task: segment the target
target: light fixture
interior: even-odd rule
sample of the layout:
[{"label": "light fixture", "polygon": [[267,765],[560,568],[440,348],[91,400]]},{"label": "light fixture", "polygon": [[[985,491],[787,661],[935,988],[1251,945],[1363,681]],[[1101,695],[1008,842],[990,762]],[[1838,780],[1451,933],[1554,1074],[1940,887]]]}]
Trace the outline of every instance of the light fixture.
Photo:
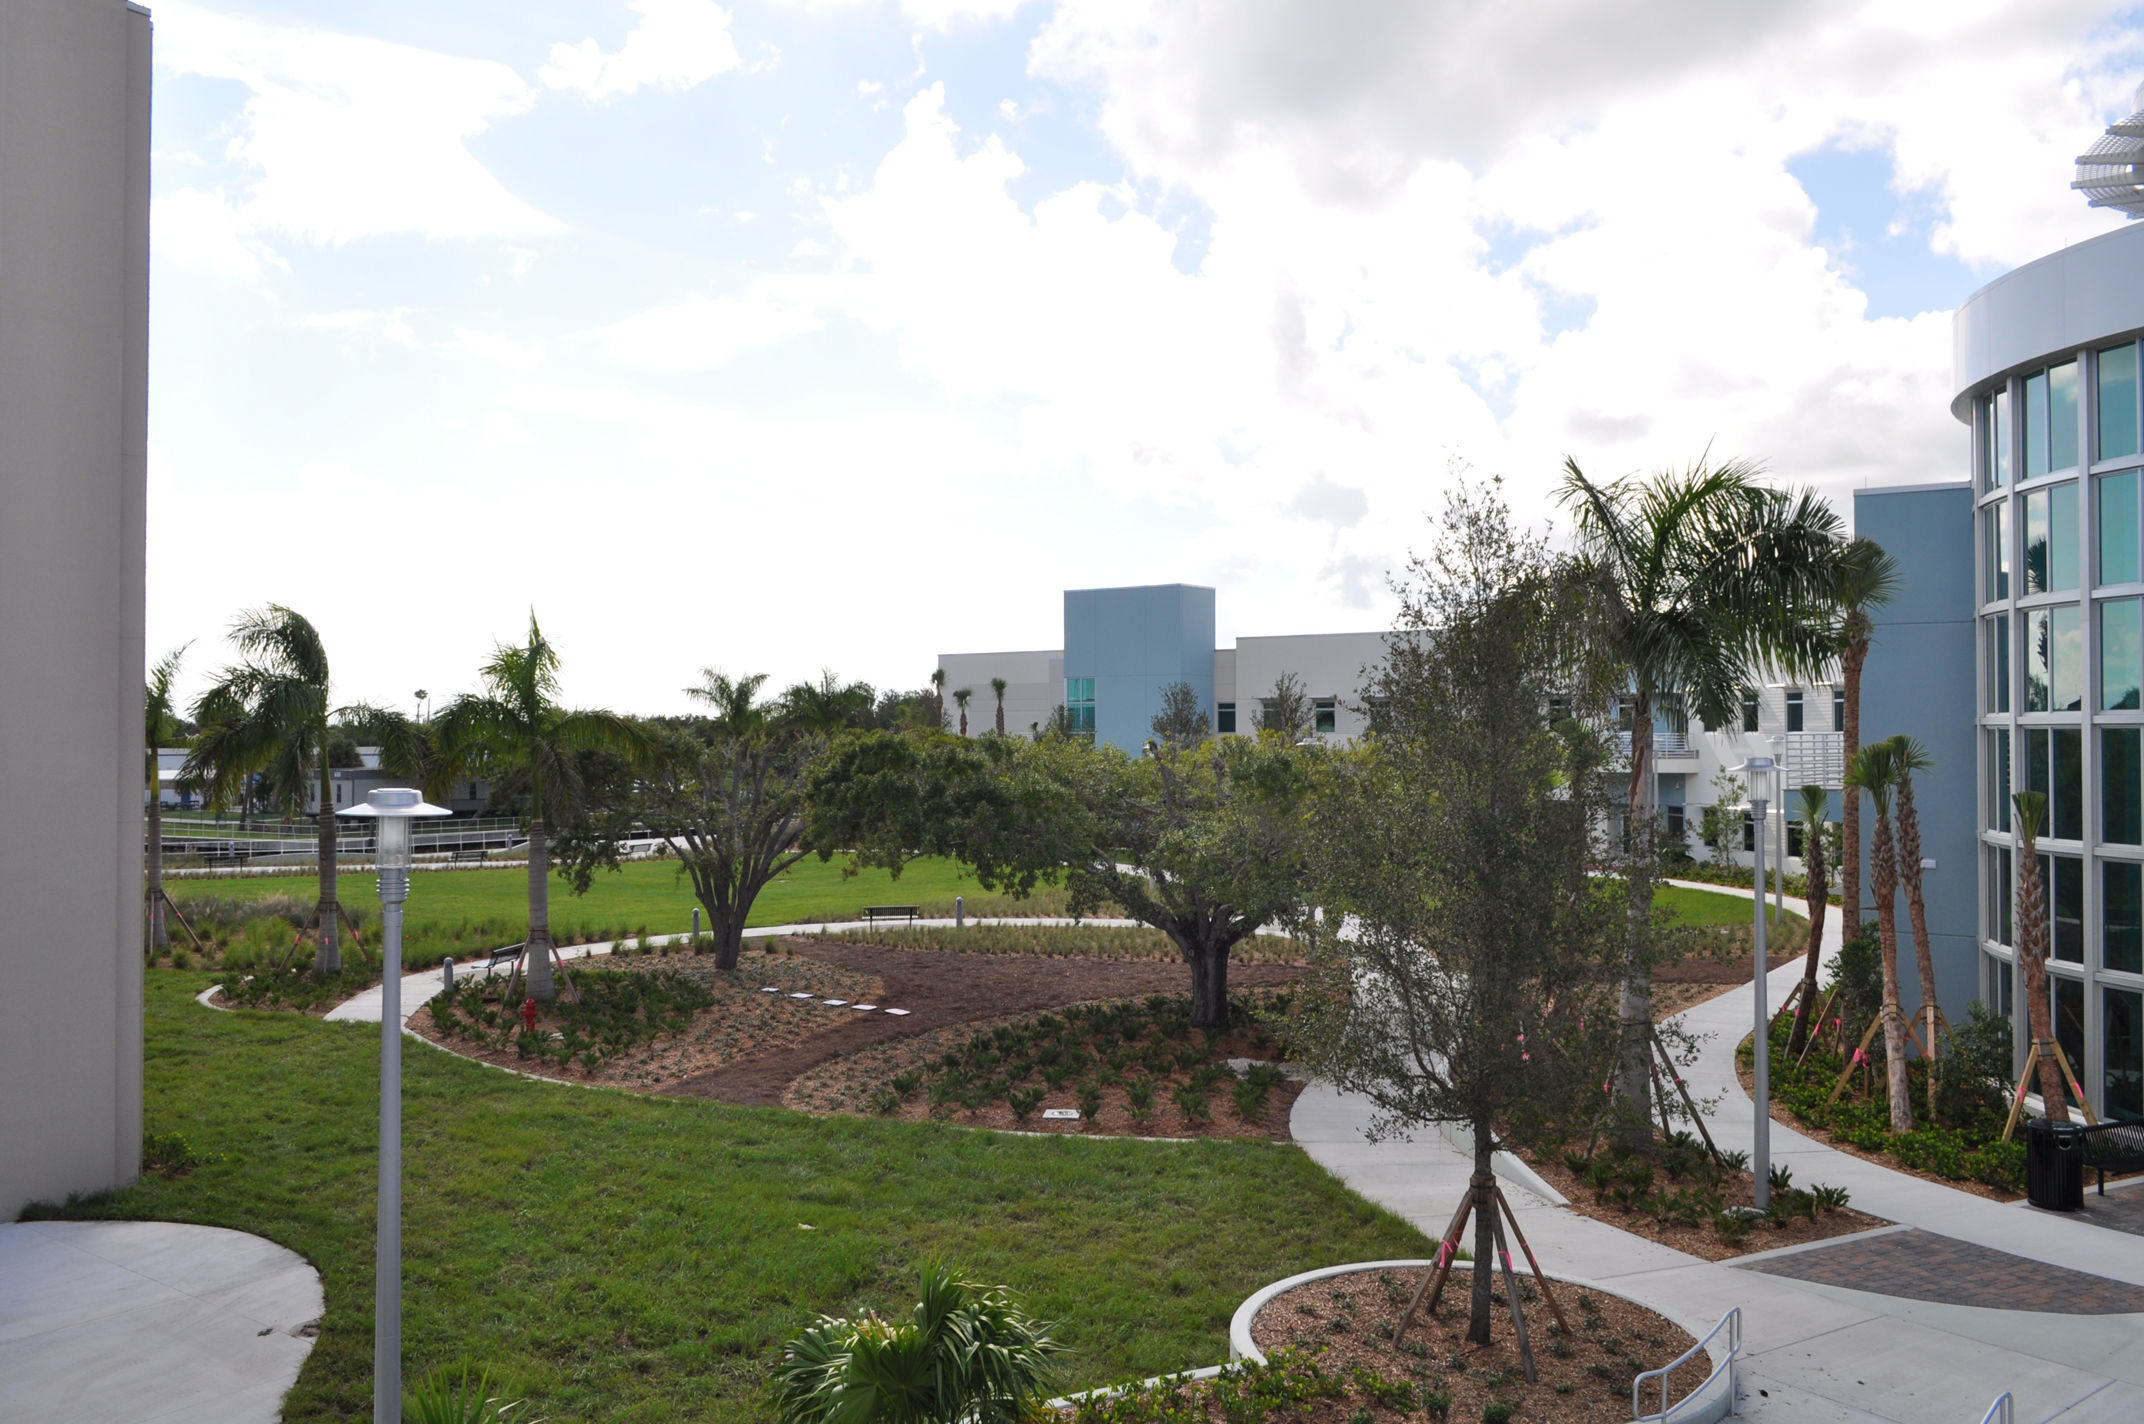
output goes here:
[{"label": "light fixture", "polygon": [[1750,802],[1756,826],[1753,895],[1755,935],[1753,961],[1754,1036],[1753,1093],[1755,1112],[1752,1153],[1753,1203],[1760,1211],[1769,1208],[1769,1016],[1767,1002],[1768,964],[1764,897],[1767,797],[1769,778],[1779,770],[1773,758],[1753,756],[1735,770],[1745,775],[1751,792]]},{"label": "light fixture", "polygon": [[364,803],[340,814],[375,818],[375,868],[383,911],[379,1155],[377,1218],[374,1397],[373,1424],[401,1424],[400,1296],[401,1156],[400,1052],[401,1048],[400,972],[403,905],[407,898],[413,853],[412,819],[452,815],[450,810],[425,803],[419,791],[407,788],[375,788]]}]

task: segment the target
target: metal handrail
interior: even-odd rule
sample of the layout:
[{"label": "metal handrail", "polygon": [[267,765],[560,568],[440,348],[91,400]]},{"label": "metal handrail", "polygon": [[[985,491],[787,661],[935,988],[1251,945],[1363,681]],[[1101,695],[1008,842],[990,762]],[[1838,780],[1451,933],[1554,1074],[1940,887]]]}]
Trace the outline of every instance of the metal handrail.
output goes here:
[{"label": "metal handrail", "polygon": [[[1673,1413],[1698,1395],[1725,1371],[1728,1375],[1730,1396],[1734,1390],[1734,1372],[1741,1345],[1740,1307],[1729,1309],[1707,1335],[1667,1366],[1640,1374],[1632,1381],[1632,1411],[1634,1419],[1640,1421],[1667,1421]],[[1725,1357],[1700,1384],[1671,1409],[1667,1401],[1672,1373],[1708,1346],[1723,1330],[1729,1331],[1728,1349]],[[1643,1413],[1640,1396],[1646,1380],[1656,1378],[1660,1381],[1660,1409],[1652,1414]]]},{"label": "metal handrail", "polygon": [[1980,1424],[2014,1424],[2014,1401],[2011,1392],[2005,1391],[1989,1406]]}]

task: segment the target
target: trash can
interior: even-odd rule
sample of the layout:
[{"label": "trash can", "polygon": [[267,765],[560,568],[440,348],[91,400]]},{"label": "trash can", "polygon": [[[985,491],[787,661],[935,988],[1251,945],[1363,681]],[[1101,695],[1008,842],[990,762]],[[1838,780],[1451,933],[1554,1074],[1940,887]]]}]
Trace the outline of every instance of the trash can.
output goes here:
[{"label": "trash can", "polygon": [[2027,1124],[2027,1170],[2029,1203],[2042,1209],[2065,1212],[2081,1210],[2083,1204],[2084,1154],[2081,1130],[2077,1124],[2035,1119]]}]

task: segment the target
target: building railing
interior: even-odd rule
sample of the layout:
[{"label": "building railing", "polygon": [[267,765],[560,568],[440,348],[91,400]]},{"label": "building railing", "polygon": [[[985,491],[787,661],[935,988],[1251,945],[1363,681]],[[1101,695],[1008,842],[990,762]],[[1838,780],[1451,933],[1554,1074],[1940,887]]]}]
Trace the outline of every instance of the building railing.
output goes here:
[{"label": "building railing", "polygon": [[1830,731],[1784,733],[1782,762],[1785,784],[1790,793],[1801,786],[1816,785],[1829,790],[1841,789],[1843,773],[1843,733]]},{"label": "building railing", "polygon": [[[1726,1371],[1728,1378],[1728,1392],[1730,1400],[1734,1398],[1736,1368],[1741,1345],[1740,1310],[1731,1307],[1707,1335],[1667,1366],[1640,1374],[1632,1381],[1632,1415],[1638,1421],[1666,1421],[1700,1394]],[[1671,1406],[1669,1400],[1670,1381],[1675,1370],[1706,1349],[1723,1330],[1729,1334],[1724,1357],[1703,1382]],[[1641,1395],[1648,1381],[1658,1381],[1660,1405],[1659,1410],[1649,1413],[1645,1411],[1641,1402]]]},{"label": "building railing", "polygon": [[1981,1424],[2014,1424],[2014,1402],[2011,1392],[2005,1390],[1990,1406],[1984,1415]]},{"label": "building railing", "polygon": [[[1653,737],[1653,753],[1657,759],[1681,759],[1697,757],[1698,753],[1686,733],[1656,728]],[[1617,733],[1618,748],[1626,764],[1630,755],[1633,735],[1629,730]]]},{"label": "building railing", "polygon": [[[212,860],[243,860],[256,857],[314,853],[319,845],[317,819],[278,818],[266,824],[165,815],[160,822],[165,855],[199,856]],[[517,818],[499,817],[436,821],[414,832],[412,850],[419,855],[509,848],[526,840],[526,832]],[[341,821],[336,838],[336,855],[365,855],[374,850],[374,837],[369,825]]]}]

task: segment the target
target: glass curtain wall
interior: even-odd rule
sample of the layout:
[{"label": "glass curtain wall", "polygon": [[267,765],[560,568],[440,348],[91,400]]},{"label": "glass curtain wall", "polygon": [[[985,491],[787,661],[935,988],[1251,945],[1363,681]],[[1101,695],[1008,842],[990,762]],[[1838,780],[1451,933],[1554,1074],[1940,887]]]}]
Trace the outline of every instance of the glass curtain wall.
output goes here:
[{"label": "glass curtain wall", "polygon": [[2056,1030],[2096,1108],[2113,1118],[2144,1118],[2144,437],[2139,347],[2126,343],[2061,355],[1979,392],[1974,406],[1973,477],[1978,496],[1979,708],[1981,735],[1983,998],[2012,1017],[2019,1062],[2029,1034],[2012,952],[2017,830],[2008,800],[2013,790],[2039,790],[2049,801],[2040,841],[2050,948],[2050,996]]}]

